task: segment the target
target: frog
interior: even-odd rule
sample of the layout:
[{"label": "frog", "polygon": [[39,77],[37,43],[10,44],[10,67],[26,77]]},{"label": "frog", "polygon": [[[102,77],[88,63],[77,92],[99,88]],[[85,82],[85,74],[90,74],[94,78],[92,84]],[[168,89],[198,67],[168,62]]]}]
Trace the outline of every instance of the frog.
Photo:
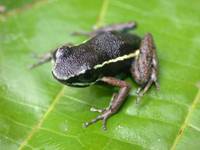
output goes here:
[{"label": "frog", "polygon": [[100,120],[102,121],[102,127],[105,131],[107,128],[107,119],[117,113],[128,96],[131,89],[130,83],[122,79],[118,78],[118,75],[122,73],[127,73],[131,75],[133,79],[139,87],[136,92],[136,101],[138,104],[141,98],[150,88],[154,84],[158,90],[159,89],[158,76],[158,61],[156,48],[152,33],[146,33],[143,38],[131,32],[129,32],[137,27],[137,24],[134,20],[129,22],[113,24],[94,29],[90,32],[74,32],[73,35],[84,35],[89,36],[89,40],[77,45],[71,44],[65,44],[42,56],[37,63],[31,66],[32,69],[51,60],[53,61],[52,74],[55,79],[64,85],[76,87],[85,87],[100,83],[104,83],[119,88],[118,93],[114,93],[108,107],[101,109],[93,107],[89,110],[101,113],[97,117],[83,124],[85,128],[95,123]]}]

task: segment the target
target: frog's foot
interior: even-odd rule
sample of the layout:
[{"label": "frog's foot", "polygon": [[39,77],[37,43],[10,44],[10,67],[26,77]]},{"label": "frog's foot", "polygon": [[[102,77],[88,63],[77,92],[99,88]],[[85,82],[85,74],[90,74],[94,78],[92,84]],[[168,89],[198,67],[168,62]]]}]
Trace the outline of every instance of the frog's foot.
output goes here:
[{"label": "frog's foot", "polygon": [[96,123],[97,121],[102,120],[103,124],[103,129],[106,130],[106,125],[107,119],[113,115],[117,112],[124,101],[128,95],[130,89],[130,85],[124,81],[111,77],[104,77],[100,80],[107,83],[113,86],[117,86],[121,88],[120,89],[119,93],[114,93],[109,106],[105,109],[97,109],[92,107],[90,110],[92,111],[96,111],[102,114],[99,115],[94,119],[89,122],[87,122],[83,125],[86,127],[87,127],[92,124]]},{"label": "frog's foot", "polygon": [[[91,107],[90,110],[90,111],[94,112],[98,112],[102,114],[106,111],[107,111],[112,108],[112,104],[114,99],[116,98],[117,94],[118,93],[114,93],[110,102],[109,106],[106,108],[100,109],[95,107]],[[89,122],[87,122],[83,125],[86,127],[98,121],[99,120],[103,120],[103,129],[106,130],[106,122],[107,118],[104,122],[104,119],[99,116],[97,117],[91,121]]]},{"label": "frog's foot", "polygon": [[93,108],[89,109],[92,111],[96,111],[102,114],[99,115],[95,118],[88,122],[84,123],[84,127],[88,127],[90,125],[95,123],[100,120],[102,120],[103,124],[102,129],[103,127],[103,131],[104,130],[108,129],[106,127],[107,120],[113,113],[112,109],[111,108],[105,109],[100,109]]},{"label": "frog's foot", "polygon": [[122,32],[134,29],[134,27],[135,29],[137,25],[136,22],[132,21],[130,22],[115,24],[108,25],[100,28],[94,28],[93,31],[89,32],[79,31],[81,32],[73,32],[72,35],[80,35],[94,37],[96,35],[101,34],[99,33],[110,32],[114,31],[121,32]]},{"label": "frog's foot", "polygon": [[139,87],[136,93],[137,95],[136,103],[138,104],[139,103],[141,98],[149,89],[152,85],[154,83],[158,91],[160,88],[160,87],[156,77],[156,74],[153,68],[152,74],[150,80],[144,85],[146,86],[143,86]]},{"label": "frog's foot", "polygon": [[136,103],[139,103],[140,99],[149,89],[152,85],[153,84],[155,84],[156,88],[159,89],[159,85],[157,81],[158,71],[158,61],[156,53],[156,48],[153,40],[153,36],[149,33],[147,33],[141,42],[140,47],[140,53],[138,57],[133,61],[131,68],[131,72],[132,76],[134,79],[140,86],[137,91],[137,98]]}]

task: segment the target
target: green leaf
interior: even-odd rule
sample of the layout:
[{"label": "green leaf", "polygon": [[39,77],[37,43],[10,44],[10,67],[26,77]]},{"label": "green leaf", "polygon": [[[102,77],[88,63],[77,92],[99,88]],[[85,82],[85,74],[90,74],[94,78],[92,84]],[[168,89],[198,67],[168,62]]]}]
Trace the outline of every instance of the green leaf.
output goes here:
[{"label": "green leaf", "polygon": [[[19,9],[0,15],[0,30],[0,149],[93,149],[97,150],[148,149],[195,150],[200,148],[200,74],[200,58],[199,49],[200,45],[199,26],[200,15],[199,11],[200,1],[195,0],[188,2],[180,0],[159,1],[155,0],[144,1],[138,0],[86,0],[81,0],[77,1],[73,0],[51,0],[47,1],[38,1],[34,3],[27,9],[19,8],[22,5],[14,4],[10,7]],[[155,86],[142,98],[142,102],[138,105],[135,104],[135,92],[138,87],[130,77],[126,79],[133,86],[129,97],[119,112],[108,120],[108,131],[102,131],[100,122],[86,129],[82,128],[82,123],[95,117],[97,114],[89,111],[90,106],[95,106],[100,108],[108,105],[113,92],[117,90],[104,86],[96,85],[85,88],[75,88],[64,86],[54,80],[51,74],[51,64],[47,64],[30,71],[27,66],[35,62],[31,55],[33,52],[41,54],[58,46],[67,42],[80,43],[86,38],[69,36],[72,31],[89,30],[94,26],[106,25],[112,23],[124,22],[136,19],[138,23],[138,28],[135,32],[141,36],[148,32],[152,33],[156,42],[160,68],[159,72],[160,91],[156,91]]]},{"label": "green leaf", "polygon": [[29,7],[34,3],[32,2],[36,2],[36,0],[18,0],[14,2],[11,0],[1,0],[0,3],[1,6],[5,7],[5,10],[8,11],[12,10],[13,9],[24,7],[24,6]]}]

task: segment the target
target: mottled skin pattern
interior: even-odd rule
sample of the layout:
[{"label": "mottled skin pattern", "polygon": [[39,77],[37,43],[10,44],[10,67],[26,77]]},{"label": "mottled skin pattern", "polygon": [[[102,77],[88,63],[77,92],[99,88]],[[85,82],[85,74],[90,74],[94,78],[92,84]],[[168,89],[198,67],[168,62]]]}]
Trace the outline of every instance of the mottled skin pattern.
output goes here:
[{"label": "mottled skin pattern", "polygon": [[[86,82],[88,83],[93,82],[99,78],[105,76],[112,76],[117,74],[125,68],[125,66],[130,67],[133,58],[126,61],[121,61],[117,66],[115,62],[110,64],[102,68],[98,69],[94,69],[94,66],[115,58],[122,56],[126,54],[134,53],[139,47],[140,43],[140,37],[130,34],[126,34],[114,32],[106,32],[97,35],[91,39],[84,43],[80,45],[71,47],[64,46],[57,49],[55,55],[53,73],[54,77],[61,82],[68,85],[75,86],[74,83],[82,83]],[[86,86],[85,84],[82,86]]]},{"label": "mottled skin pattern", "polygon": [[[157,76],[158,72],[157,67],[158,69],[158,64],[156,52],[156,48],[154,43],[152,35],[149,33],[147,33],[141,42],[140,49],[140,53],[138,57],[132,64],[130,70],[135,81],[141,86],[138,90],[137,92],[138,94],[138,101],[140,96],[141,97],[149,88],[153,82],[155,83],[157,88],[159,89],[159,86],[157,82]],[[141,92],[142,88],[144,90]]]},{"label": "mottled skin pattern", "polygon": [[87,122],[83,125],[86,127],[98,121],[98,120],[102,120],[103,124],[103,129],[106,129],[106,123],[107,119],[117,112],[121,106],[128,95],[131,87],[127,82],[116,78],[116,76],[120,73],[129,71],[135,81],[139,86],[137,93],[137,102],[139,102],[140,97],[145,94],[154,82],[157,88],[159,88],[159,85],[157,81],[158,71],[158,62],[156,54],[156,50],[152,35],[149,33],[145,35],[143,39],[133,34],[126,33],[129,30],[135,28],[136,24],[135,22],[130,22],[128,23],[116,24],[104,27],[93,31],[88,33],[84,32],[80,33],[76,32],[75,34],[81,34],[88,35],[92,38],[86,42],[76,46],[70,46],[65,45],[48,54],[43,56],[38,63],[31,66],[32,68],[44,63],[52,59],[53,59],[54,63],[52,71],[53,75],[57,80],[66,85],[73,86],[77,86],[82,87],[91,85],[93,83],[99,82],[103,82],[113,86],[119,87],[119,92],[114,94],[108,107],[104,109],[91,108],[91,111],[96,111],[101,113],[97,117],[89,122]]},{"label": "mottled skin pattern", "polygon": [[140,50],[140,55],[133,63],[131,67],[131,71],[133,75],[134,79],[139,85],[143,85],[147,83],[149,79],[152,72],[152,67],[151,69],[152,63],[152,56],[153,51],[152,50],[154,47],[154,45],[148,41],[152,39],[148,37],[152,35],[147,35],[143,41],[142,39]]}]

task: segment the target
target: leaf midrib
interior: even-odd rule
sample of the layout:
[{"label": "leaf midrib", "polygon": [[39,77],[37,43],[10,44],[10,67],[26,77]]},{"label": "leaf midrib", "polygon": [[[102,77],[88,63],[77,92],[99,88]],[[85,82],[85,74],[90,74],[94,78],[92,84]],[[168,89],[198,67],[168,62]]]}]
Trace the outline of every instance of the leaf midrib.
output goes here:
[{"label": "leaf midrib", "polygon": [[18,149],[18,150],[22,150],[26,145],[28,142],[38,130],[40,127],[41,129],[41,127],[43,123],[47,117],[52,111],[55,107],[55,106],[61,97],[63,96],[64,92],[64,86],[62,86],[62,87],[56,96],[53,100],[53,101],[43,116],[33,128],[31,131],[20,145]]},{"label": "leaf midrib", "polygon": [[[43,116],[33,128],[31,131],[20,145],[18,149],[18,150],[22,150],[27,144],[29,141],[34,135],[41,127],[46,118],[51,112],[55,107],[55,106],[59,100],[64,94],[64,86],[62,86],[62,87],[56,96],[53,100],[51,104],[47,110],[44,114]],[[104,0],[102,3],[102,8],[101,6],[100,12],[97,18],[97,20],[95,26],[96,27],[98,27],[102,25],[108,8],[109,0]]]},{"label": "leaf midrib", "polygon": [[[172,150],[176,149],[176,147],[180,140],[183,135],[184,132],[187,126],[189,126],[189,122],[191,114],[192,114],[194,109],[195,109],[197,103],[199,102],[200,98],[200,88],[198,88],[198,91],[196,95],[189,108],[188,109],[188,113],[187,113],[183,122],[178,131],[177,135],[176,135],[173,143],[170,149]],[[44,121],[49,114],[55,107],[61,96],[62,97],[64,93],[64,86],[63,86],[56,96],[52,103],[49,107],[48,109],[44,115],[38,122],[31,132],[29,133],[27,137],[21,144],[19,148],[19,149],[23,149],[24,147],[33,136],[36,132],[42,125]],[[100,13],[95,26],[97,27],[103,24],[103,21],[105,17],[107,9],[108,9],[108,4],[109,0],[104,0],[102,6]],[[111,141],[109,139],[106,144],[105,142],[105,145]]]}]

